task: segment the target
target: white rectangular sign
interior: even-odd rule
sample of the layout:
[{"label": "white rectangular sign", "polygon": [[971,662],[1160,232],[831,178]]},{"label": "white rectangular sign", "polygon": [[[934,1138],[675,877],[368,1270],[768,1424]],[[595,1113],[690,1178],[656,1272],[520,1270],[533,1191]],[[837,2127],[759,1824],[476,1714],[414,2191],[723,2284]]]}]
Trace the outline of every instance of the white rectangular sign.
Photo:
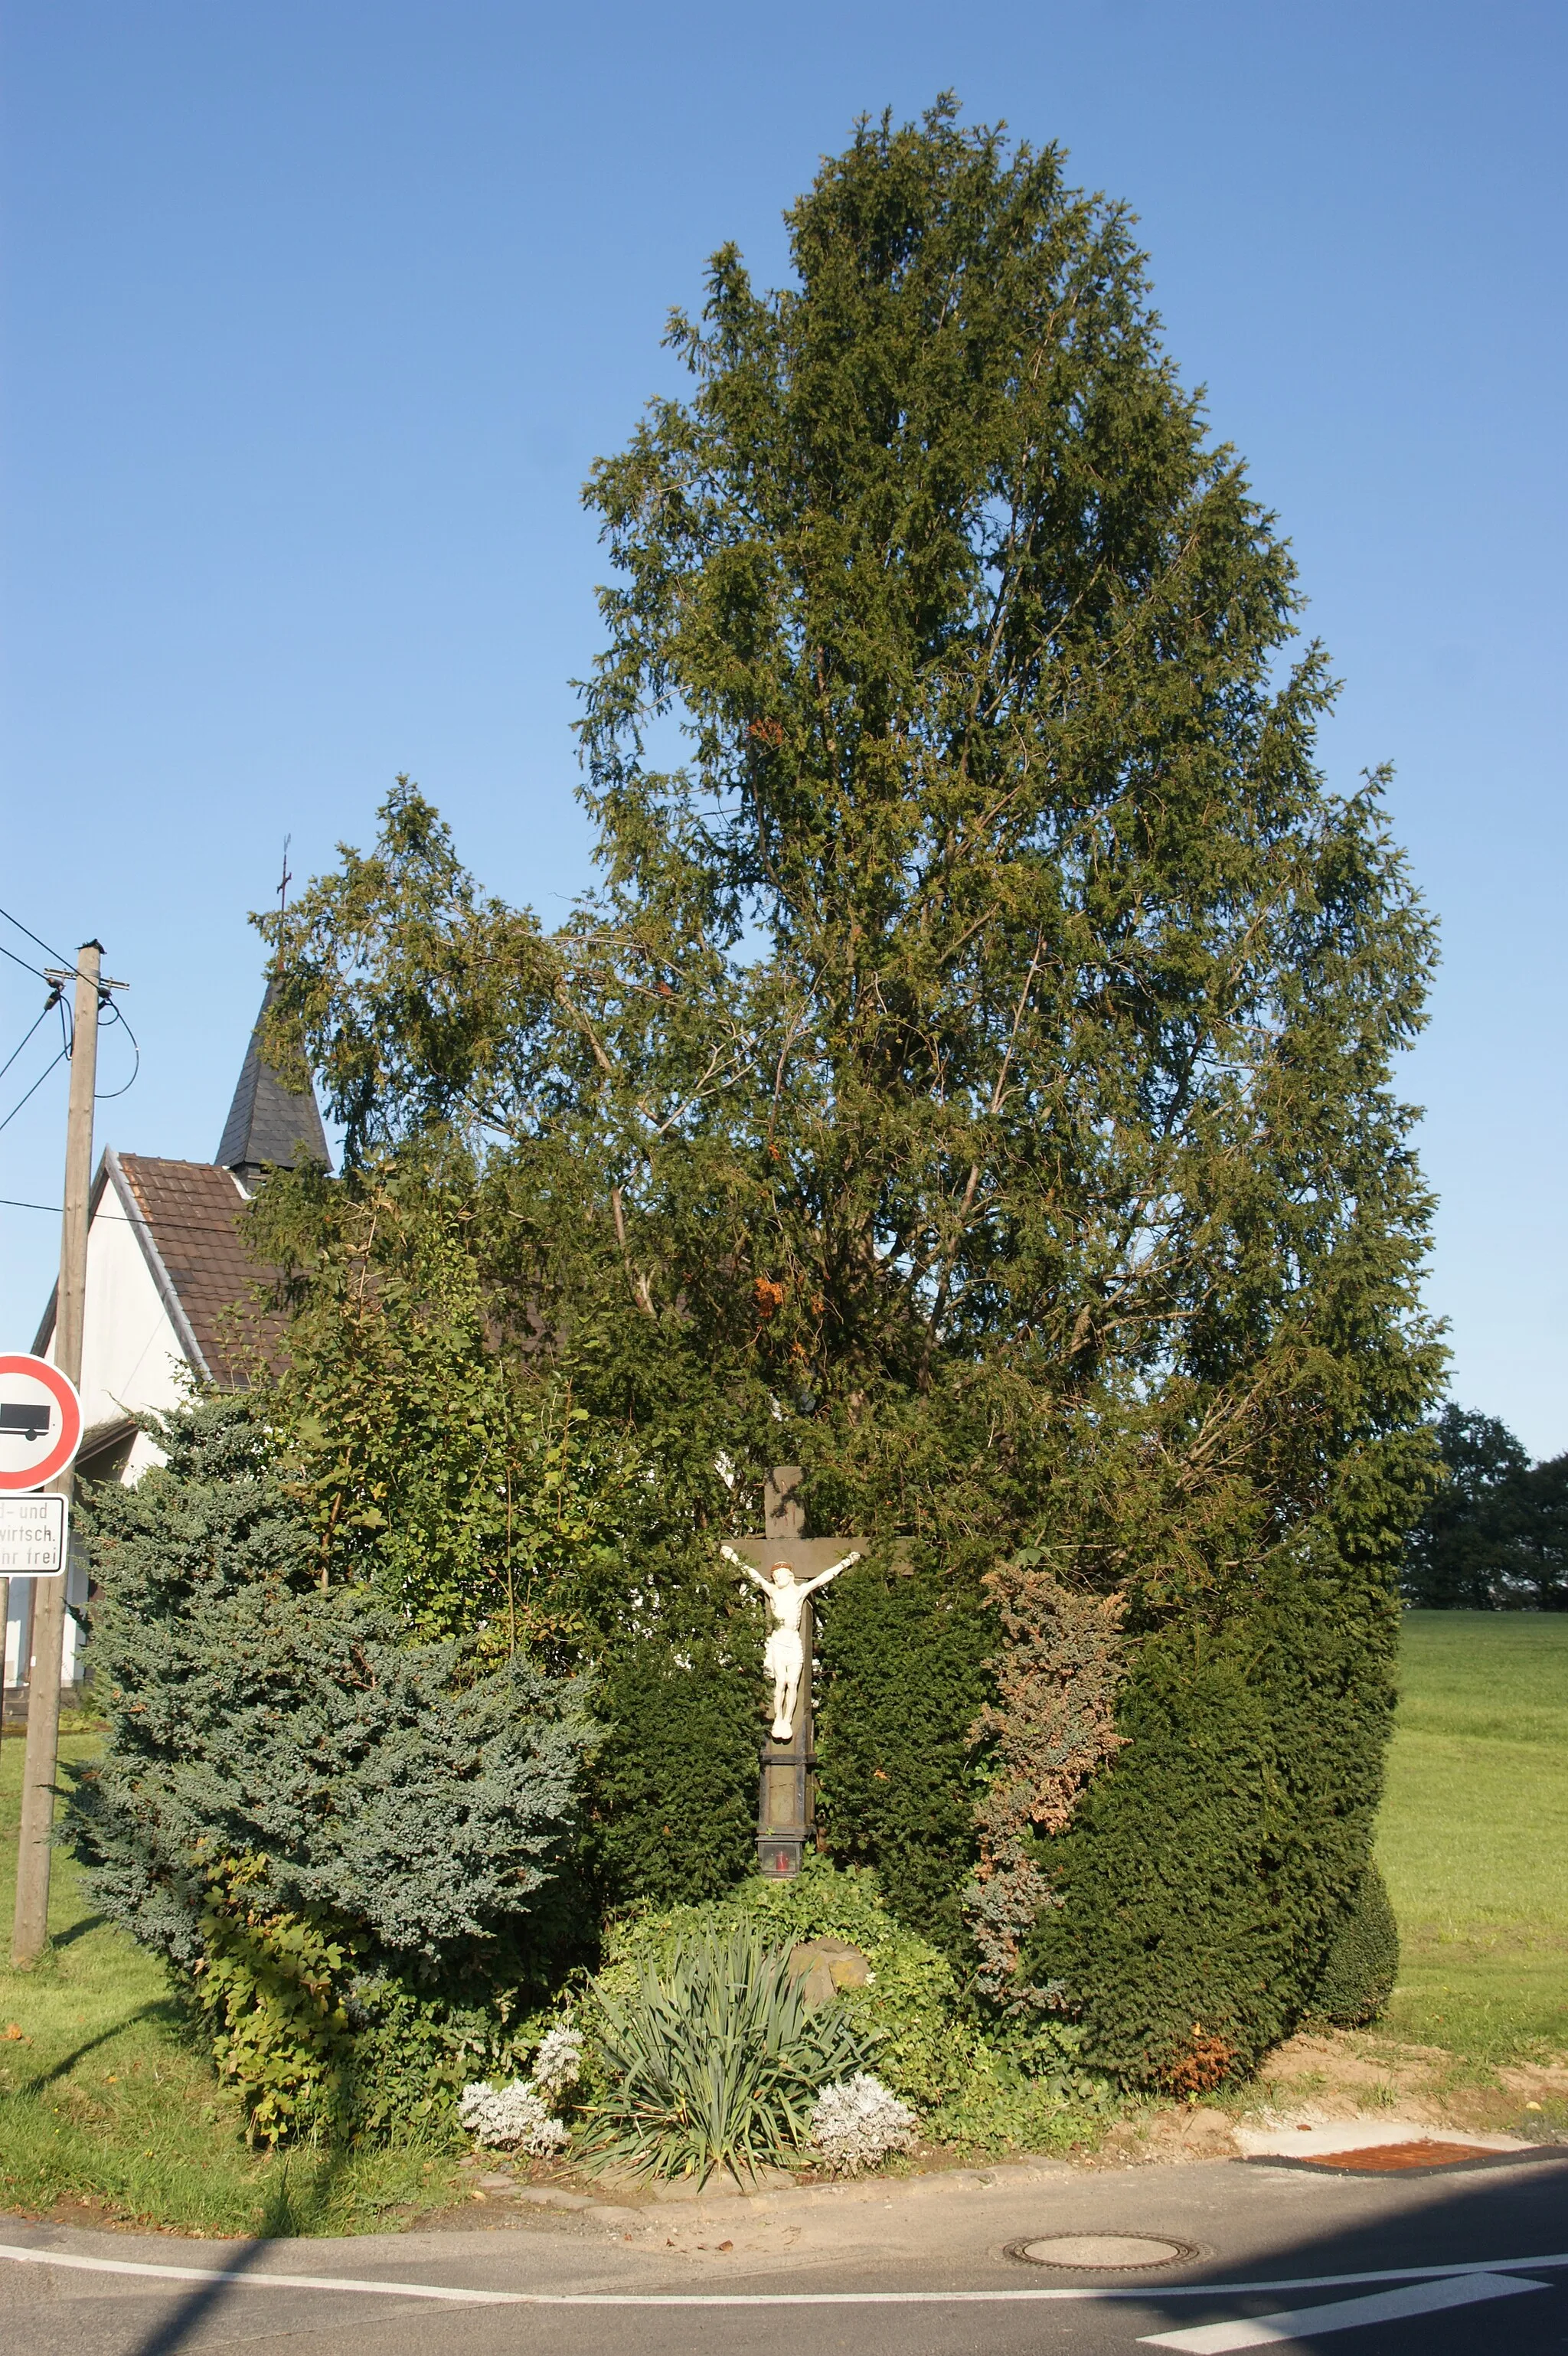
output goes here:
[{"label": "white rectangular sign", "polygon": [[59,1494],[29,1494],[0,1495],[0,1578],[59,1576],[67,1562],[68,1519],[66,1499]]}]

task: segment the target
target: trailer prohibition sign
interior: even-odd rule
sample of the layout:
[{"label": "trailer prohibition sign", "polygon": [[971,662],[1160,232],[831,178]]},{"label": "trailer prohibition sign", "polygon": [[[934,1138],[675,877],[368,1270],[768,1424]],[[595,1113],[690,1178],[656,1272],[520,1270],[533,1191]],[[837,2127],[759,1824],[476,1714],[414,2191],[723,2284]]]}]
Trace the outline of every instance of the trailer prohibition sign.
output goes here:
[{"label": "trailer prohibition sign", "polygon": [[76,1457],[82,1435],[82,1410],[78,1390],[66,1376],[45,1359],[27,1354],[0,1354],[0,1496],[38,1490],[65,1472]]}]

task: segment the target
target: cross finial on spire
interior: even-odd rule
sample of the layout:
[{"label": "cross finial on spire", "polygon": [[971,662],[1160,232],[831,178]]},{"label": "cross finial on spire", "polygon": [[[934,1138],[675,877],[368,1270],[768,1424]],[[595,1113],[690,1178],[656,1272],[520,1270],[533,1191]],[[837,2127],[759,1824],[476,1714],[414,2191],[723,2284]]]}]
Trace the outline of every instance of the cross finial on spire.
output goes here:
[{"label": "cross finial on spire", "polygon": [[280,884],[278,888],[279,916],[274,967],[275,975],[280,978],[283,970],[287,889],[292,880],[292,873],[288,862],[288,853],[293,836],[291,832],[284,837]]}]

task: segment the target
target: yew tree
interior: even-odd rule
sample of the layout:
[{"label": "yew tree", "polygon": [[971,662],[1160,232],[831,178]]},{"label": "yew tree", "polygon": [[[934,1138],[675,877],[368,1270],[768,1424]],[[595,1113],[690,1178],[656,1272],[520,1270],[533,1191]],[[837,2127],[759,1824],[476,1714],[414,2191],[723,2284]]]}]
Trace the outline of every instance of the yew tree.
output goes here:
[{"label": "yew tree", "polygon": [[1166,348],[1128,215],[1070,186],[1063,156],[964,126],[945,100],[915,126],[865,122],[787,215],[793,278],[763,291],[731,247],[712,257],[700,315],[670,322],[688,393],[659,401],[589,484],[613,569],[580,734],[603,882],[557,931],[478,894],[429,805],[400,786],[372,855],[347,854],[289,918],[283,1022],[304,1035],[347,1129],[349,1192],[459,1143],[471,1178],[442,1197],[476,1267],[494,1349],[527,1380],[563,1382],[615,1461],[620,1558],[599,1525],[592,1574],[559,1571],[589,1654],[642,1644],[746,1683],[743,1606],[711,1569],[713,1532],[749,1525],[767,1463],[801,1462],[816,1521],[901,1537],[824,1604],[821,1789],[830,1845],[877,1863],[904,1911],[979,1959],[997,2002],[1066,2005],[1102,2061],[1133,2077],[1223,2072],[1298,2014],[1362,1884],[1389,1708],[1399,1545],[1423,1497],[1438,1349],[1416,1300],[1429,1205],[1391,1071],[1419,1023],[1434,940],[1382,818],[1381,776],[1331,787],[1315,745],[1334,682],[1302,619],[1290,551]]}]

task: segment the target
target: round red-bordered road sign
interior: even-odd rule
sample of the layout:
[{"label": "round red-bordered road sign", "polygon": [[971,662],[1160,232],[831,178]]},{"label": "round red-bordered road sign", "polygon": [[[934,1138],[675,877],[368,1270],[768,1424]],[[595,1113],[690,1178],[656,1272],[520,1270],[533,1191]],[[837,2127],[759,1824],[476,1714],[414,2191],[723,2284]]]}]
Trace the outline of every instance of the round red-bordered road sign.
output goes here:
[{"label": "round red-bordered road sign", "polygon": [[76,1457],[82,1435],[82,1408],[75,1385],[49,1362],[29,1354],[0,1353],[0,1494],[39,1489],[66,1470]]}]

